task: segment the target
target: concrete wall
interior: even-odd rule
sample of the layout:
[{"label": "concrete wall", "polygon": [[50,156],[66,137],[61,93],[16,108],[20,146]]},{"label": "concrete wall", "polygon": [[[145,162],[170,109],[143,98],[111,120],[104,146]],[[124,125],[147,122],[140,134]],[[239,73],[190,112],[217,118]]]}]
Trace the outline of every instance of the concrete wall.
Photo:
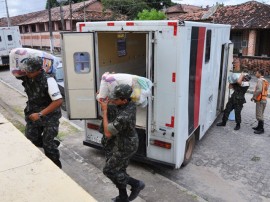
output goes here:
[{"label": "concrete wall", "polygon": [[[45,49],[50,47],[50,36],[49,32],[43,32],[39,33],[27,33],[21,34],[21,39],[23,47],[37,47],[43,49],[43,48]],[[61,48],[61,44],[60,39],[61,39],[60,32],[53,32],[53,41],[54,47],[58,49]]]},{"label": "concrete wall", "polygon": [[242,71],[247,70],[250,74],[255,75],[256,71],[260,69],[263,69],[265,72],[265,76],[269,76],[270,74],[270,58],[256,57],[243,56],[241,57],[234,57],[234,63],[235,61],[234,70],[237,71]]}]

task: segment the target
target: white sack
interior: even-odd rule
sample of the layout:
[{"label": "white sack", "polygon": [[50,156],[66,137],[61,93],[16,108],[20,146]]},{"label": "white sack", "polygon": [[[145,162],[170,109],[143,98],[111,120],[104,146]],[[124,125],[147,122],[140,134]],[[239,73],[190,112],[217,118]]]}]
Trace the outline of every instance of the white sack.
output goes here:
[{"label": "white sack", "polygon": [[43,59],[43,68],[47,74],[54,74],[55,72],[56,67],[58,66],[60,62],[60,58],[55,57],[55,56],[50,54],[43,51],[27,48],[14,48],[16,49],[12,49],[9,55],[10,63],[10,70],[13,75],[17,77],[19,77],[25,75],[25,66],[26,68],[25,62],[27,58],[35,57],[39,57]]},{"label": "white sack", "polygon": [[131,96],[132,101],[133,101],[138,105],[144,108],[147,104],[147,97],[152,95],[151,94],[151,89],[153,85],[151,81],[149,79],[135,75],[119,73],[111,74],[107,72],[102,75],[102,77],[100,85],[99,93],[97,96],[97,100],[104,99],[110,95],[113,91],[115,87],[121,84],[126,84],[131,86],[133,90],[133,92]]}]

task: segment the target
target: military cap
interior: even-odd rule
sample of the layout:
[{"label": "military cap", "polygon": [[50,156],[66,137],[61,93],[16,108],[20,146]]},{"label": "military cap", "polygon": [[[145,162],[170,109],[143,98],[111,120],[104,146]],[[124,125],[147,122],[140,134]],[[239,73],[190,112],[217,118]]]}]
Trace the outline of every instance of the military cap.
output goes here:
[{"label": "military cap", "polygon": [[39,70],[42,69],[43,65],[43,61],[42,58],[38,57],[31,57],[33,58],[28,58],[25,62],[25,70],[28,72],[34,72]]},{"label": "military cap", "polygon": [[109,98],[112,99],[129,99],[133,91],[131,86],[130,86],[126,84],[121,84],[115,87],[113,92],[110,94]]}]

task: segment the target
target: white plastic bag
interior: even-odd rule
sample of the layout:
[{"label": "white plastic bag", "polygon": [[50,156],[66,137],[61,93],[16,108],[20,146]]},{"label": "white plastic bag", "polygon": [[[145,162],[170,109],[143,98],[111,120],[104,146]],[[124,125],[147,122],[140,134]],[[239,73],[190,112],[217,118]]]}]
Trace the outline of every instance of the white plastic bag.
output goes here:
[{"label": "white plastic bag", "polygon": [[138,105],[144,108],[147,104],[147,97],[152,95],[151,94],[151,89],[153,85],[151,81],[149,79],[135,75],[118,73],[112,74],[111,75],[108,71],[102,75],[102,77],[100,85],[99,93],[97,96],[97,100],[104,99],[110,95],[113,91],[115,87],[121,84],[126,84],[131,86],[133,90],[133,92],[131,96],[132,101],[133,101]]},{"label": "white plastic bag", "polygon": [[232,84],[236,83],[241,74],[242,73],[231,73],[228,77],[228,81],[231,85]]},{"label": "white plastic bag", "polygon": [[16,49],[12,49],[9,55],[10,61],[10,70],[13,75],[17,77],[24,76],[25,74],[25,66],[26,68],[25,62],[27,58],[34,57],[39,57],[43,59],[43,68],[47,74],[54,74],[55,72],[56,67],[58,66],[60,62],[60,58],[55,57],[55,56],[50,54],[43,51],[27,48],[14,48]]}]

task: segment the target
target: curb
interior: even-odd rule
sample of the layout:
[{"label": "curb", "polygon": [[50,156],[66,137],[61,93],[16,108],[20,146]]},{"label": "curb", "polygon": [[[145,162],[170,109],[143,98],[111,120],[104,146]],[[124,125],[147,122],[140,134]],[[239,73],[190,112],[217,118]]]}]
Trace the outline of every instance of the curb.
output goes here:
[{"label": "curb", "polygon": [[180,190],[184,192],[185,192],[190,195],[195,196],[198,201],[199,202],[206,202],[208,201],[204,199],[194,192],[193,192],[189,190],[188,190],[180,185],[169,179],[157,173],[155,173],[156,176],[162,180],[166,181],[170,183],[174,186],[176,187]]}]

